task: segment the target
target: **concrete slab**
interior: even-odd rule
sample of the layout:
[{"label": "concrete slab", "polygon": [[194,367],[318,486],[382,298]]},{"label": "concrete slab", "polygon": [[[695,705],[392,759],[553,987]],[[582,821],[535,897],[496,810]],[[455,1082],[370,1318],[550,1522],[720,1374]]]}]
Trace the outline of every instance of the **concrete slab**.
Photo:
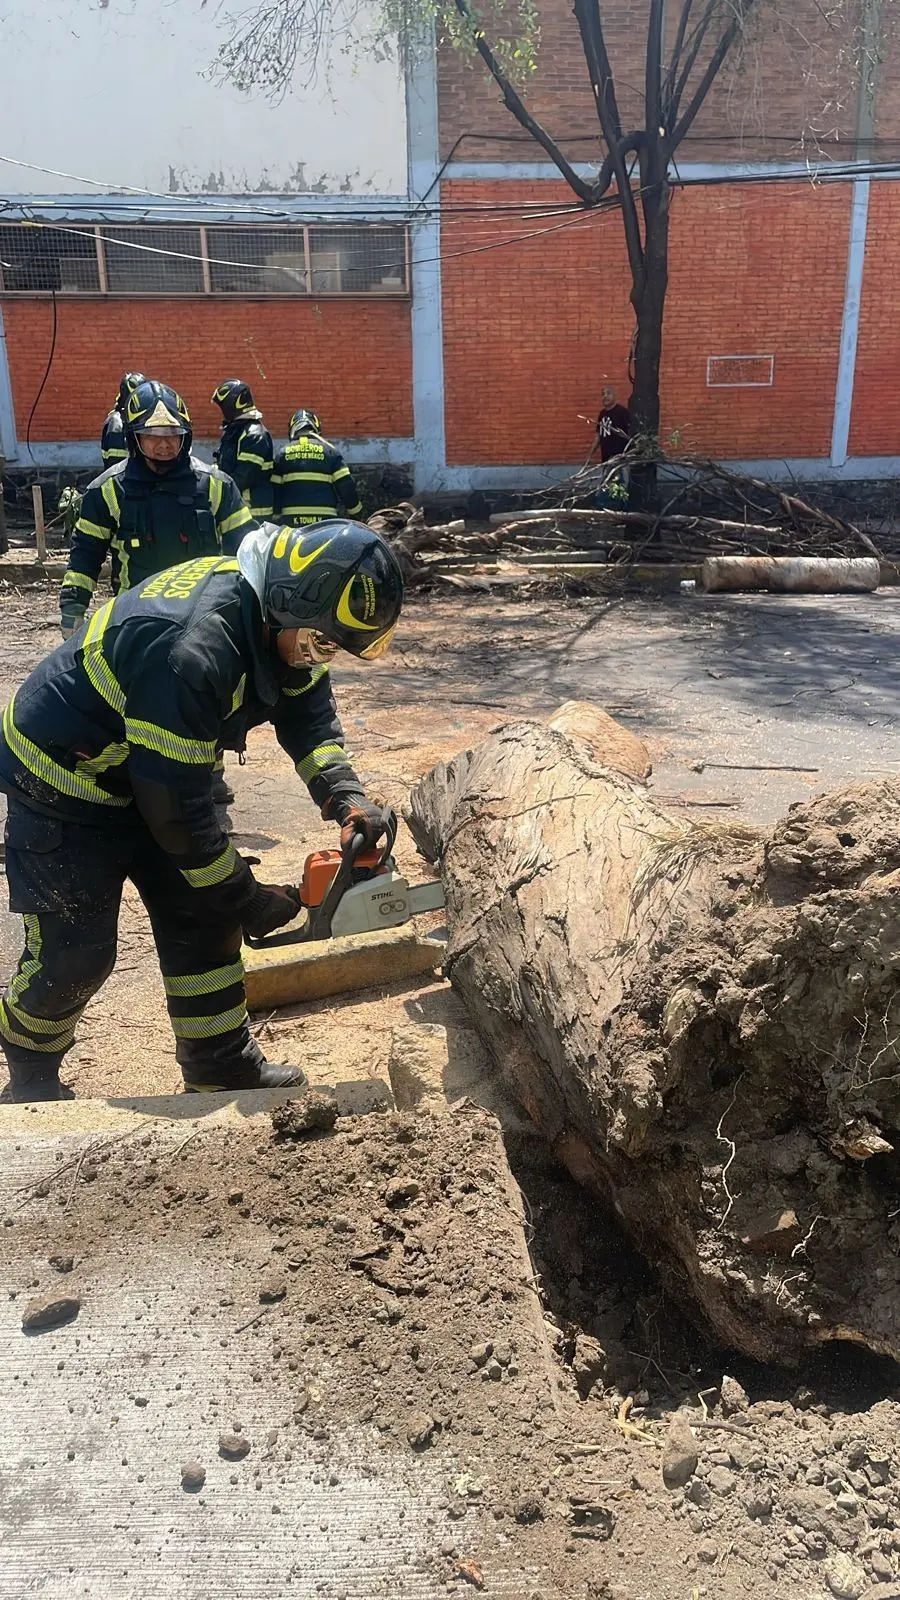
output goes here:
[{"label": "concrete slab", "polygon": [[[395,1117],[373,1119],[374,1154],[354,1123],[329,1139],[286,1149],[273,1142],[262,1096],[217,1107],[204,1119],[135,1121],[135,1106],[110,1107],[92,1131],[83,1125],[98,1107],[7,1108],[0,1129],[0,1384],[5,1401],[0,1476],[0,1598],[55,1600],[252,1600],[297,1596],[299,1600],[431,1600],[469,1591],[455,1582],[463,1559],[476,1559],[499,1600],[520,1600],[540,1583],[532,1546],[522,1551],[494,1518],[492,1500],[523,1419],[554,1432],[555,1388],[522,1225],[521,1199],[508,1171],[497,1127],[481,1113],[442,1119],[434,1139],[409,1144],[408,1124]],[[395,1239],[415,1224],[415,1197],[388,1227],[367,1174],[390,1168],[392,1150],[422,1186],[417,1222],[436,1272],[423,1278],[418,1247],[395,1266],[368,1239]],[[65,1325],[31,1336],[21,1330],[24,1304],[46,1290],[81,1295],[79,1315]],[[469,1341],[502,1336],[517,1362],[502,1384],[485,1383],[466,1356]],[[432,1448],[412,1449],[406,1433],[425,1407],[437,1421]],[[243,1460],[224,1459],[218,1439],[237,1427],[250,1446]],[[266,1303],[261,1278],[274,1267],[287,1280],[278,1303]],[[207,1476],[195,1493],[182,1484],[182,1466],[198,1460]],[[133,1137],[110,1136],[111,1118],[131,1115]],[[329,1192],[340,1202],[340,1231],[326,1227]],[[74,1270],[57,1270],[66,1250],[74,1254]]]},{"label": "concrete slab", "polygon": [[252,1010],[266,1010],[416,978],[436,971],[446,955],[446,944],[441,940],[422,938],[408,926],[375,933],[349,936],[310,944],[280,944],[262,948],[244,947],[245,982],[248,1004]]}]

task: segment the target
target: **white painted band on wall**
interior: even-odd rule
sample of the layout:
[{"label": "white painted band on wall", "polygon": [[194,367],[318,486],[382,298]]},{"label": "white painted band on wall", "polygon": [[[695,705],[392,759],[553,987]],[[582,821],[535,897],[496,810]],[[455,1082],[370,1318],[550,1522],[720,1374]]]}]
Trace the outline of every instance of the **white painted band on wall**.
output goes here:
[{"label": "white painted band on wall", "polygon": [[411,316],[415,452],[414,485],[416,492],[440,490],[446,457],[442,306],[441,233],[437,210],[440,202],[438,108],[436,54],[432,37],[417,53],[407,80],[407,119],[409,154],[409,191],[413,201],[426,201],[431,209],[412,218],[412,297]]},{"label": "white painted band on wall", "polygon": [[[81,441],[52,441],[32,442],[30,454],[21,444],[18,457],[8,457],[21,469],[34,468],[100,472],[102,465],[98,440]],[[338,439],[332,440],[351,466],[384,466],[411,467],[415,454],[415,444],[413,438],[393,437],[373,437],[365,439]],[[194,451],[202,458],[211,458],[215,441],[199,439],[194,441]],[[275,439],[276,451],[288,442]]]},{"label": "white painted band on wall", "polygon": [[870,179],[857,179],[853,186],[847,269],[841,331],[832,438],[831,465],[840,468],[848,457],[859,333],[861,304],[866,252],[870,187]]},{"label": "white painted band on wall", "polygon": [[0,304],[0,455],[8,461],[15,460],[17,453],[17,448],[15,418],[2,304]]}]

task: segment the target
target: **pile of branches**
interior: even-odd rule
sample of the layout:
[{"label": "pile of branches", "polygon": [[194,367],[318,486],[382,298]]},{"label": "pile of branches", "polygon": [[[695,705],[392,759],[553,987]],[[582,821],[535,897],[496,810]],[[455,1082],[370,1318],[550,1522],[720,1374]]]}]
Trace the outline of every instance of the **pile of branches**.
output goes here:
[{"label": "pile of branches", "polygon": [[406,501],[370,517],[370,525],[386,535],[398,555],[408,584],[431,582],[439,575],[427,555],[496,558],[502,554],[587,553],[588,558],[626,570],[642,559],[675,563],[698,562],[711,555],[846,557],[883,554],[864,530],[804,499],[798,493],[731,470],[714,461],[687,456],[654,458],[659,483],[658,510],[632,510],[622,495],[623,469],[633,473],[645,465],[639,454],[629,454],[602,465],[588,466],[552,489],[533,496],[529,509],[491,518],[489,529],[467,532],[464,520],[427,525],[423,510]]}]

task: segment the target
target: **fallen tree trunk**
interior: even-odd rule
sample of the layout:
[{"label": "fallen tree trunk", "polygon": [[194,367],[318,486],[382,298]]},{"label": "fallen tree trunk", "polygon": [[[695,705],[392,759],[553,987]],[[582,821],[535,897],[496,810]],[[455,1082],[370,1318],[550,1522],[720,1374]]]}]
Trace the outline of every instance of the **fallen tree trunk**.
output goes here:
[{"label": "fallen tree trunk", "polygon": [[450,974],[511,1088],[572,1172],[605,1199],[684,1303],[700,1311],[722,1341],[756,1358],[794,1363],[812,1346],[842,1338],[900,1358],[900,1043],[900,780],[860,785],[797,807],[770,833],[684,822],[661,811],[642,784],[601,764],[603,751],[550,726],[513,722],[424,778],[412,795],[409,820],[420,849],[441,868],[447,896]]}]

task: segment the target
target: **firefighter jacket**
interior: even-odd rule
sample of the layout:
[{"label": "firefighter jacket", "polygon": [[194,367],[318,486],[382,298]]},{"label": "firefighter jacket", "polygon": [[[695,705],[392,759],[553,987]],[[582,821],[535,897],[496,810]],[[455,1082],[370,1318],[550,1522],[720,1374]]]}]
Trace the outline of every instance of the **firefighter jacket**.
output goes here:
[{"label": "firefighter jacket", "polygon": [[253,516],[260,520],[271,519],[273,514],[272,474],[274,454],[272,436],[262,423],[261,413],[247,414],[223,426],[216,458],[219,468],[233,479]]},{"label": "firefighter jacket", "polygon": [[291,526],[310,524],[333,517],[358,516],[362,509],[357,487],[339,451],[331,443],[315,433],[305,433],[289,444],[276,457],[272,479],[276,522]]},{"label": "firefighter jacket", "polygon": [[60,591],[61,613],[70,625],[82,619],[109,548],[120,566],[120,587],[124,590],[189,558],[235,552],[244,534],[255,525],[232,480],[219,470],[190,455],[166,474],[155,474],[142,460],[132,457],[103,473],[87,487],[72,538],[69,563]]},{"label": "firefighter jacket", "polygon": [[123,418],[118,408],[113,408],[106,417],[101,434],[100,446],[104,469],[127,459],[129,454],[124,432]]},{"label": "firefighter jacket", "polygon": [[317,805],[340,823],[348,807],[365,793],[347,757],[327,668],[289,669],[265,646],[260,603],[232,557],[203,557],[168,570],[110,600],[94,613],[89,623],[39,664],[4,710],[0,735],[0,788],[34,810],[74,822],[146,825],[198,896],[198,915],[206,919],[241,917],[256,891],[252,874],[220,827],[212,797],[212,775],[218,749],[244,749],[248,729],[269,721]]}]

